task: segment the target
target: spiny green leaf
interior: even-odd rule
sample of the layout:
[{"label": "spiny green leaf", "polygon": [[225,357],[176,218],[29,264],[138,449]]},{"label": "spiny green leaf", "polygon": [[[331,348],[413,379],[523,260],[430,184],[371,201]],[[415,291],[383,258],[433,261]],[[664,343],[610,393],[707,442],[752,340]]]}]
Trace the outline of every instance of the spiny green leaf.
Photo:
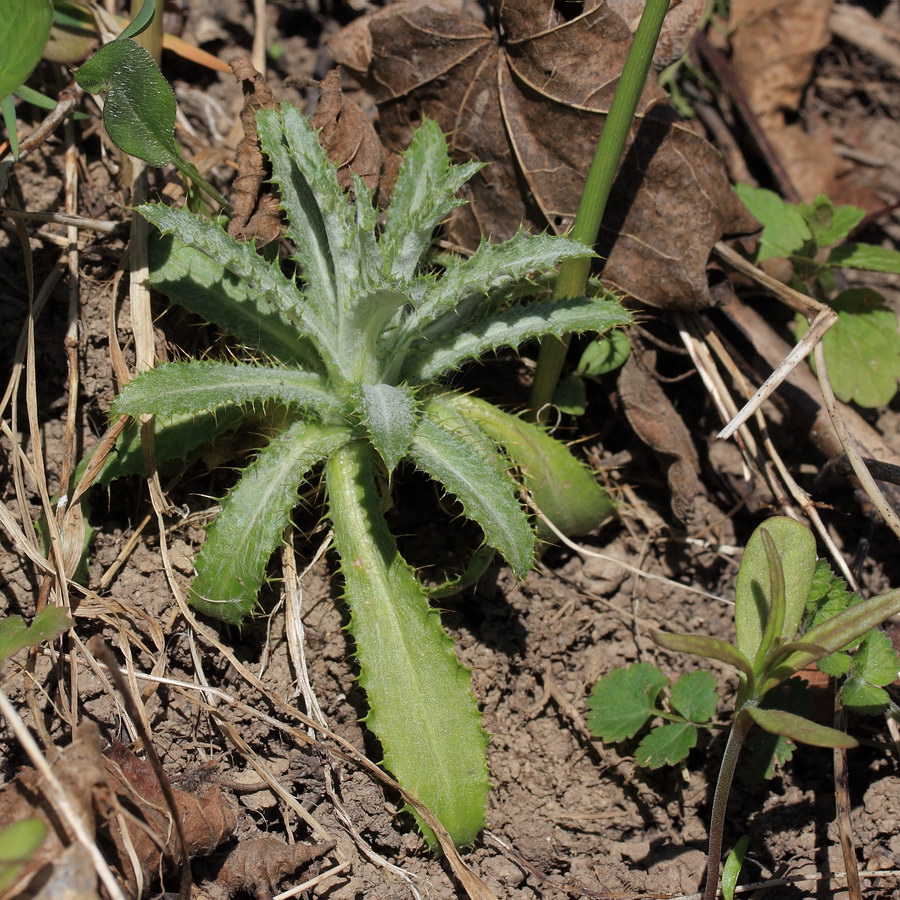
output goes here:
[{"label": "spiny green leaf", "polygon": [[614,670],[601,678],[595,685],[588,700],[589,713],[586,723],[592,732],[606,742],[618,742],[633,737],[657,711],[656,704],[657,697],[667,683],[665,675],[655,666],[649,663],[640,663]]},{"label": "spiny green leaf", "polygon": [[[414,573],[400,555],[380,510],[381,502],[374,480],[371,448],[360,442],[351,443],[330,458],[325,467],[335,546],[341,558],[346,598],[351,614],[349,629],[356,642],[361,684],[367,693],[370,709],[366,722],[384,748],[384,763],[404,787],[431,808],[458,845],[473,842],[483,826],[487,790],[486,737],[471,689],[470,673],[458,662],[436,610],[431,609]],[[420,819],[419,825],[432,845],[435,837]]]},{"label": "spiny green leaf", "polygon": [[656,769],[666,765],[675,765],[685,758],[697,743],[698,733],[696,726],[689,723],[671,723],[653,729],[641,740],[635,751],[635,761],[637,765],[651,769]]},{"label": "spiny green leaf", "polygon": [[409,147],[405,153],[386,214],[385,226],[379,241],[386,269],[392,277],[403,281],[412,279],[430,242],[433,231],[454,209],[466,202],[456,197],[458,191],[482,166],[478,163],[451,166],[445,136],[435,121],[425,118],[415,132]]},{"label": "spiny green leaf", "polygon": [[25,82],[39,61],[50,32],[53,18],[53,8],[51,0],[5,0],[0,6],[0,80],[0,99],[4,98]]},{"label": "spiny green leaf", "polygon": [[321,376],[293,368],[193,360],[165,364],[140,375],[123,388],[112,404],[112,415],[129,415],[156,414],[169,417],[218,409],[228,405],[256,403],[274,400],[293,406],[307,407],[324,417],[340,414],[342,407]]},{"label": "spiny green leaf", "polygon": [[751,214],[764,226],[757,254],[757,261],[773,258],[789,257],[801,250],[804,244],[812,238],[810,230],[800,211],[797,207],[787,203],[771,190],[755,188],[745,184],[737,184],[734,189]]},{"label": "spiny green leaf", "polygon": [[[829,303],[838,314],[838,320],[825,334],[822,341],[829,377],[836,396],[844,402],[853,401],[864,407],[872,408],[889,403],[897,391],[897,382],[900,377],[900,331],[896,314],[887,307],[883,295],[869,288],[857,288],[844,291]],[[798,336],[802,337],[809,327],[801,316],[798,320]]]},{"label": "spiny green leaf", "polygon": [[414,392],[409,389],[385,384],[362,385],[358,401],[357,411],[370,439],[384,461],[388,472],[392,472],[409,449],[416,420],[416,404]]},{"label": "spiny green leaf", "polygon": [[146,50],[131,40],[115,40],[103,46],[76,71],[75,77],[80,87],[91,93],[107,92],[103,113],[104,125],[112,141],[124,152],[159,167],[182,159],[181,153],[174,139],[176,103],[173,91]]},{"label": "spiny green leaf", "polygon": [[631,315],[618,302],[585,298],[574,298],[551,301],[542,301],[512,308],[477,324],[458,323],[457,332],[421,347],[412,353],[402,369],[403,375],[411,381],[428,381],[456,368],[467,360],[476,359],[486,353],[504,347],[517,347],[528,339],[543,335],[562,335],[568,333],[601,332],[631,323]]},{"label": "spiny green leaf", "polygon": [[334,453],[351,438],[349,432],[344,428],[311,424],[303,421],[293,423],[261,450],[256,459],[243,471],[239,481],[222,503],[222,510],[209,529],[207,538],[196,560],[197,577],[192,585],[190,603],[202,612],[233,624],[239,624],[255,607],[269,558],[280,543],[297,498],[298,487],[312,467]]},{"label": "spiny green leaf", "polygon": [[827,264],[831,266],[900,274],[900,251],[895,249],[862,243],[849,243],[835,248],[828,257]]},{"label": "spiny green leaf", "polygon": [[52,640],[74,624],[62,607],[48,606],[35,616],[30,626],[26,624],[21,616],[13,615],[0,619],[0,668],[13,654],[26,647],[33,647],[42,642]]},{"label": "spiny green leaf", "polygon": [[710,673],[702,671],[683,674],[673,683],[670,689],[670,698],[672,707],[691,722],[700,724],[708,722],[715,713],[718,698],[716,691],[716,680]]},{"label": "spiny green leaf", "polygon": [[407,334],[414,336],[420,333],[431,342],[457,330],[459,321],[470,322],[476,309],[484,304],[489,295],[509,283],[515,282],[533,272],[546,272],[565,258],[580,258],[593,255],[592,251],[579,242],[547,234],[534,235],[521,231],[501,245],[482,242],[471,258],[452,260],[428,291],[426,299],[404,327]]},{"label": "spiny green leaf", "polygon": [[858,742],[845,733],[829,727],[820,725],[808,719],[782,710],[764,709],[757,707],[743,707],[754,722],[768,732],[786,737],[795,741],[815,746],[852,748],[858,746]]},{"label": "spiny green leaf", "polygon": [[322,364],[311,344],[298,335],[298,328],[263,292],[258,290],[248,281],[226,270],[223,265],[196,248],[187,246],[173,234],[160,235],[155,229],[149,242],[150,285],[174,301],[219,327],[226,334],[237,339],[249,353],[261,353],[287,363],[295,363],[311,370]]},{"label": "spiny green leaf", "polygon": [[462,505],[465,516],[478,524],[483,530],[486,543],[501,553],[519,577],[523,577],[533,566],[535,535],[515,494],[515,485],[507,475],[483,459],[479,444],[471,445],[466,441],[466,432],[449,432],[430,417],[424,416],[416,424],[409,455],[411,461],[456,497]]},{"label": "spiny green leaf", "polygon": [[780,638],[789,642],[795,635],[808,598],[816,563],[815,540],[810,530],[800,523],[786,517],[770,517],[753,532],[747,544],[736,580],[735,615],[737,646],[749,660],[755,659],[768,621],[771,592],[768,561],[761,533],[763,528],[769,533],[780,557],[785,580],[785,613]]},{"label": "spiny green leaf", "polygon": [[[587,533],[610,519],[615,513],[614,504],[589,470],[574,457],[565,445],[555,440],[540,427],[509,414],[474,396],[448,392],[442,399],[465,418],[471,419],[491,438],[503,447],[508,457],[519,468],[524,486],[532,496],[538,509],[565,535],[575,535]],[[552,531],[538,523],[538,536],[543,539],[553,539]]]}]

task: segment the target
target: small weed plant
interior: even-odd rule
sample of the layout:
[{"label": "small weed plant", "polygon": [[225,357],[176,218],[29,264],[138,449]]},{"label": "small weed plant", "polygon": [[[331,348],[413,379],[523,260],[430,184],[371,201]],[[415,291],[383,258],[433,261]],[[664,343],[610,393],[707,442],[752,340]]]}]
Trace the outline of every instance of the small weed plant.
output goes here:
[{"label": "small weed plant", "polygon": [[[740,681],[727,743],[715,791],[711,817],[708,871],[704,900],[713,900],[717,894],[725,811],[736,766],[745,739],[754,723],[779,739],[826,747],[856,747],[856,740],[844,733],[772,704],[774,689],[813,662],[826,673],[842,676],[841,699],[850,710],[872,714],[884,711],[891,702],[883,687],[897,677],[898,658],[888,639],[876,626],[900,610],[900,589],[864,600],[846,590],[845,582],[834,578],[826,562],[816,560],[814,536],[804,525],[784,517],[773,517],[758,528],[748,542],[737,577],[735,596],[736,644],[705,636],[654,631],[653,638],[663,648],[719,660],[737,669]],[[703,671],[683,675],[671,684],[655,665],[642,663],[611,672],[595,684],[590,700],[589,726],[602,740],[615,742],[632,738],[651,721],[663,719],[642,738],[635,753],[636,763],[652,768],[680,762],[697,743],[698,728],[710,727],[717,703],[714,678]],[[782,758],[790,752],[783,746],[776,751]],[[806,627],[797,635],[804,618]]]},{"label": "small weed plant", "polygon": [[[864,218],[864,211],[852,205],[835,206],[826,196],[820,195],[812,203],[789,204],[772,191],[738,184],[735,189],[748,210],[764,226],[754,261],[783,257],[791,262],[793,274],[792,285],[830,305],[838,313],[838,320],[824,335],[822,343],[830,380],[836,396],[844,402],[853,401],[866,408],[888,404],[895,395],[900,374],[900,331],[897,317],[879,292],[869,287],[838,288],[840,268],[899,274],[900,270],[900,252],[894,249],[845,240]],[[797,315],[798,338],[809,328],[806,319]]]},{"label": "small weed plant", "polygon": [[[549,271],[562,259],[590,255],[587,247],[566,238],[521,233],[502,245],[483,244],[471,258],[445,260],[441,270],[422,268],[435,228],[460,201],[454,195],[479,166],[450,164],[444,136],[433,122],[424,121],[406,154],[382,225],[363,181],[354,178],[350,202],[306,117],[288,105],[258,114],[258,133],[278,187],[295,249],[288,270],[227,235],[220,224],[159,204],[137,209],[165,236],[153,247],[151,282],[174,300],[213,322],[243,347],[243,361],[177,361],[144,373],[125,387],[113,404],[112,415],[156,415],[159,459],[184,456],[243,418],[266,437],[265,444],[228,494],[197,558],[190,602],[204,613],[237,625],[253,613],[270,558],[288,528],[300,487],[321,470],[362,682],[369,702],[367,725],[381,741],[385,764],[408,790],[429,806],[459,845],[472,841],[482,826],[487,785],[484,730],[466,672],[414,572],[401,556],[383,514],[392,473],[403,462],[427,474],[457,499],[464,514],[482,527],[485,544],[499,552],[519,576],[532,567],[536,535],[518,496],[523,484],[552,517],[556,509],[570,528],[589,527],[612,512],[609,502],[588,471],[544,431],[473,396],[445,388],[441,379],[482,354],[542,335],[587,331],[601,333],[628,322],[629,316],[615,300],[583,297],[554,302],[522,296],[528,274]],[[107,477],[127,471],[138,450],[124,444]]]}]

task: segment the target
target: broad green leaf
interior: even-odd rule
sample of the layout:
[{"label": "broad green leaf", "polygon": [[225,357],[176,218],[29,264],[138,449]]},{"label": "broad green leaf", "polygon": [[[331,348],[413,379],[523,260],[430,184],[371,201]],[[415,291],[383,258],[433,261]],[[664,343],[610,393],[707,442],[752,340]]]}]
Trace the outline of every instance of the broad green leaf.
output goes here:
[{"label": "broad green leaf", "polygon": [[[410,566],[402,558],[381,513],[381,500],[375,483],[372,450],[362,443],[354,441],[332,456],[326,464],[326,479],[335,546],[340,557],[346,599],[351,615],[348,628],[356,642],[361,684],[367,694],[370,710],[365,722],[379,740],[384,751],[384,763],[404,788],[423,801],[444,825],[457,845],[472,843],[483,826],[487,791],[486,736],[472,691],[470,673],[458,662],[437,611],[431,608]],[[435,837],[420,819],[419,824],[432,846]]]},{"label": "broad green leaf", "polygon": [[193,360],[165,364],[142,374],[125,386],[113,402],[111,412],[113,416],[154,414],[170,417],[186,414],[210,411],[228,406],[277,400],[287,405],[308,408],[325,417],[341,412],[340,403],[321,376],[293,368]]},{"label": "broad green leaf", "polygon": [[458,330],[459,322],[471,323],[473,313],[485,303],[488,295],[535,272],[547,272],[563,259],[591,257],[594,253],[579,242],[553,235],[534,235],[521,231],[504,243],[493,244],[483,241],[469,259],[454,259],[428,290],[427,297],[404,327],[406,334],[411,337],[422,335],[429,341],[439,339]]},{"label": "broad green leaf", "polygon": [[852,665],[852,658],[850,654],[846,652],[838,651],[816,661],[817,668],[822,672],[833,677],[839,677],[845,675],[849,672]]},{"label": "broad green leaf", "polygon": [[26,647],[33,647],[44,641],[51,641],[74,624],[61,607],[49,606],[35,616],[30,626],[18,615],[7,616],[0,620],[0,668],[13,654]]},{"label": "broad green leaf", "polygon": [[254,288],[250,282],[230,272],[201,250],[188,246],[172,234],[162,236],[154,230],[149,243],[150,274],[149,284],[172,300],[219,327],[224,333],[238,340],[247,351],[311,368],[321,364],[312,346],[298,335],[297,326],[262,292]]},{"label": "broad green leaf", "polygon": [[392,472],[409,449],[416,420],[416,403],[414,393],[409,389],[385,384],[363,385],[358,400],[357,411],[370,439],[385,463],[388,473]]},{"label": "broad green leaf", "polygon": [[757,262],[770,258],[789,257],[801,250],[806,242],[811,240],[812,235],[807,224],[798,208],[785,202],[775,193],[766,189],[755,188],[744,184],[737,184],[735,191],[750,213],[764,226],[757,254]]},{"label": "broad green leaf", "polygon": [[742,652],[732,645],[724,641],[704,635],[682,634],[654,630],[649,634],[655,643],[669,650],[696,655],[706,658],[719,660],[733,667],[742,673],[748,680],[753,681],[753,670],[750,662]]},{"label": "broad green leaf", "polygon": [[865,715],[879,715],[887,709],[891,702],[890,695],[882,688],[871,684],[860,678],[852,676],[841,686],[840,694],[843,705],[854,713]]},{"label": "broad green leaf", "polygon": [[739,876],[746,854],[750,839],[748,835],[743,835],[728,854],[723,866],[721,888],[724,900],[733,900]]},{"label": "broad green leaf", "polygon": [[553,395],[552,402],[561,412],[568,415],[579,416],[584,415],[586,410],[587,398],[585,382],[583,378],[573,373],[560,380]]},{"label": "broad green leaf", "polygon": [[47,827],[43,820],[33,817],[20,820],[0,830],[0,892],[4,892],[16,882],[25,865],[33,856],[47,836]]},{"label": "broad green leaf", "polygon": [[612,328],[629,324],[633,317],[616,301],[582,298],[541,301],[514,307],[475,324],[458,321],[456,332],[417,347],[404,364],[401,376],[411,381],[428,381],[457,368],[465,361],[479,358],[486,353],[504,347],[517,347],[528,339],[545,335],[560,336],[567,333],[604,332]]},{"label": "broad green leaf", "polygon": [[[244,411],[235,406],[209,413],[185,413],[170,417],[157,417],[154,422],[154,454],[158,466],[164,467],[166,463],[179,460],[183,466],[197,449],[216,441],[246,418]],[[131,475],[146,474],[144,454],[139,424],[131,420],[125,428],[95,479],[95,484],[107,484],[120,477]],[[81,464],[76,472],[76,483],[85,466]]]},{"label": "broad green leaf", "polygon": [[862,243],[849,243],[835,248],[829,255],[827,262],[829,266],[850,268],[900,274],[900,251],[895,249]]},{"label": "broad green leaf", "polygon": [[587,719],[588,728],[604,742],[618,742],[633,737],[651,717],[657,714],[656,699],[667,683],[665,675],[655,666],[649,663],[640,663],[614,670],[601,678],[595,685],[588,700],[589,713]]},{"label": "broad green leaf", "polygon": [[115,40],[103,46],[76,71],[75,78],[79,85],[90,93],[107,92],[103,113],[103,121],[110,138],[122,151],[156,166],[161,166],[181,160],[181,153],[174,139],[176,104],[174,93],[148,52],[132,40]]},{"label": "broad green leaf", "polygon": [[783,736],[795,741],[815,746],[852,748],[858,746],[858,742],[845,733],[829,727],[820,725],[805,718],[782,710],[766,709],[748,706],[743,708],[758,726],[771,733]]},{"label": "broad green leaf", "polygon": [[282,535],[290,520],[290,513],[297,500],[298,487],[315,465],[337,451],[351,436],[345,428],[317,425],[301,421],[293,423],[261,450],[256,458],[242,473],[239,481],[222,502],[221,512],[211,526],[196,561],[197,576],[192,585],[190,603],[201,612],[233,624],[239,624],[255,608],[258,593],[265,577],[267,562],[282,540]]},{"label": "broad green leaf", "polygon": [[900,588],[893,591],[864,600],[813,628],[803,636],[803,643],[820,648],[819,653],[807,649],[795,651],[781,664],[781,668],[795,672],[825,655],[832,653],[853,642],[870,630],[900,612]]},{"label": "broad green leaf", "polygon": [[[900,377],[900,330],[896,314],[887,307],[881,294],[869,288],[846,289],[829,303],[838,314],[838,320],[824,335],[822,341],[829,377],[836,396],[844,402],[853,401],[864,407],[872,408],[889,403],[897,391],[897,382]],[[808,330],[808,325],[798,317],[798,338]]]},{"label": "broad green leaf", "polygon": [[865,217],[865,211],[855,206],[847,205],[836,207],[826,195],[818,195],[812,204],[799,203],[798,208],[809,227],[816,246],[821,248],[828,247],[845,238]]},{"label": "broad green leaf", "polygon": [[900,676],[900,660],[892,645],[890,638],[883,632],[879,630],[873,630],[866,637],[853,656],[853,666],[854,674],[874,685],[882,686],[890,684]]},{"label": "broad green leaf", "polygon": [[697,727],[689,723],[671,723],[653,729],[641,740],[635,751],[635,761],[637,765],[651,769],[656,769],[666,765],[675,765],[685,758],[691,749],[696,746],[698,735]]},{"label": "broad green leaf", "polygon": [[402,282],[413,278],[425,252],[429,247],[434,229],[448,217],[451,211],[465,202],[456,196],[459,190],[482,166],[478,163],[468,163],[458,166],[451,165],[445,136],[435,121],[425,118],[416,130],[409,147],[405,153],[386,214],[385,226],[379,240],[386,271]]},{"label": "broad green leaf", "polygon": [[702,671],[683,674],[673,683],[670,689],[670,700],[673,708],[691,722],[700,724],[708,722],[715,713],[718,698],[716,691],[716,680],[710,673]]},{"label": "broad green leaf", "polygon": [[[443,399],[465,418],[471,419],[492,439],[503,447],[507,455],[519,469],[525,487],[531,495],[538,509],[565,535],[575,535],[587,533],[610,519],[615,513],[614,504],[589,470],[574,457],[565,445],[554,439],[540,427],[510,414],[474,396],[448,392]],[[538,524],[538,537],[552,540],[552,531]]]},{"label": "broad green leaf", "polygon": [[53,8],[51,0],[0,0],[0,99],[4,98],[25,82],[39,61],[50,32],[53,18]]},{"label": "broad green leaf", "polygon": [[736,580],[735,602],[736,645],[748,659],[755,659],[761,643],[769,615],[769,600],[771,593],[768,562],[761,534],[764,527],[773,540],[781,561],[785,585],[785,613],[780,638],[788,642],[795,636],[808,599],[816,564],[815,541],[810,530],[800,523],[786,517],[773,517],[768,519],[753,532],[747,544]]},{"label": "broad green leaf", "polygon": [[457,498],[462,505],[465,516],[479,525],[483,530],[486,543],[501,553],[519,577],[523,577],[533,566],[535,537],[515,492],[515,485],[509,477],[483,458],[480,444],[468,444],[466,433],[449,431],[429,417],[424,416],[416,423],[409,454],[410,460]]},{"label": "broad green leaf", "polygon": [[580,375],[593,376],[597,377],[620,368],[628,358],[630,351],[630,345],[628,337],[624,330],[613,330],[609,334],[591,341],[584,350],[575,371]]}]

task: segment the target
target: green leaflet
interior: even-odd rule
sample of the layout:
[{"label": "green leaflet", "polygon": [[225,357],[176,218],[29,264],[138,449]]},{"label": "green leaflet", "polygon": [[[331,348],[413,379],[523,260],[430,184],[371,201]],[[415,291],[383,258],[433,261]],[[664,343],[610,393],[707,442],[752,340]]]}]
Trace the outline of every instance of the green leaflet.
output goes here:
[{"label": "green leaflet", "polygon": [[384,228],[379,240],[386,273],[402,282],[413,278],[424,254],[430,245],[433,231],[454,209],[465,202],[456,196],[458,190],[483,166],[477,162],[451,167],[448,154],[447,141],[436,121],[426,119],[417,130],[406,153],[394,186]]},{"label": "green leaflet", "polygon": [[[555,440],[541,428],[507,413],[476,397],[457,393],[447,393],[442,399],[464,417],[472,420],[497,443],[503,446],[507,455],[521,471],[523,484],[533,497],[539,510],[566,535],[585,534],[610,519],[616,512],[612,501],[587,468],[573,457],[564,444]],[[549,529],[538,527],[538,537],[552,539]]]},{"label": "green leaflet", "polygon": [[466,360],[476,359],[486,353],[504,347],[517,347],[528,339],[549,334],[560,336],[567,333],[601,332],[630,323],[631,315],[617,302],[587,298],[575,298],[532,303],[507,310],[478,323],[459,321],[456,333],[422,346],[410,354],[401,371],[401,378],[413,382],[432,379],[456,368]]},{"label": "green leaflet", "polygon": [[197,412],[214,410],[228,405],[254,403],[277,400],[287,405],[305,407],[326,418],[341,413],[341,407],[336,397],[328,389],[321,376],[294,368],[281,368],[195,360],[165,364],[142,374],[124,387],[112,404],[112,415],[129,415],[156,414],[169,417]]},{"label": "green leaflet", "polygon": [[416,465],[444,487],[460,501],[466,517],[477,523],[483,530],[486,543],[501,553],[519,577],[523,577],[533,566],[535,535],[515,494],[515,485],[507,475],[483,459],[478,446],[467,442],[465,432],[447,430],[427,415],[418,421],[413,436],[409,457]]},{"label": "green leaflet", "polygon": [[154,230],[149,241],[150,285],[174,301],[219,327],[226,334],[236,339],[252,354],[262,353],[286,363],[295,363],[310,369],[318,368],[321,364],[310,344],[298,335],[297,328],[262,292],[256,290],[246,281],[224,269],[222,265],[199,250],[188,246],[173,235],[161,235]]},{"label": "green leaflet", "polygon": [[233,624],[239,624],[254,608],[265,574],[266,564],[281,541],[284,530],[289,523],[291,510],[297,501],[297,489],[311,468],[334,452],[351,438],[349,432],[344,428],[311,424],[300,421],[291,425],[261,450],[255,461],[243,471],[240,480],[223,501],[221,512],[209,529],[208,536],[196,560],[197,577],[192,586],[190,601],[200,611]]},{"label": "green leaflet", "polygon": [[[411,568],[402,558],[380,512],[380,499],[374,480],[371,448],[353,441],[330,458],[325,470],[335,545],[340,556],[346,598],[351,614],[349,629],[356,642],[361,684],[366,691],[371,711],[365,721],[381,742],[386,767],[396,775],[400,783],[433,811],[458,845],[473,842],[483,825],[487,790],[486,737],[471,688],[469,672],[456,659],[451,640],[442,629],[439,613],[431,608]],[[426,825],[418,821],[433,847],[434,839]]]}]

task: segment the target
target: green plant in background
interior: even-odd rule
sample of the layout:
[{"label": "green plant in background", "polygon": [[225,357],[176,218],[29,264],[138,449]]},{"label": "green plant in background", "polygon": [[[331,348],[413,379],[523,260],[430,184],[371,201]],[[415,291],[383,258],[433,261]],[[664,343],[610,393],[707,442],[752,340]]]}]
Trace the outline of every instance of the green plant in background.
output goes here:
[{"label": "green plant in background", "polygon": [[[854,747],[857,742],[846,734],[789,711],[766,706],[778,686],[811,663],[818,663],[822,670],[847,676],[840,691],[847,708],[870,713],[885,709],[890,701],[881,687],[897,676],[898,658],[876,626],[900,610],[900,590],[864,600],[847,592],[825,563],[816,561],[814,536],[804,525],[784,517],[771,518],[753,532],[744,553],[736,581],[735,602],[736,644],[710,637],[654,631],[652,637],[663,648],[719,660],[737,669],[740,679],[729,735],[717,782],[711,815],[708,871],[704,900],[714,900],[717,893],[726,805],[741,749],[753,724],[780,738],[825,747]],[[633,737],[654,716],[669,722],[649,732],[640,743],[635,760],[651,767],[681,761],[696,741],[697,726],[708,726],[716,702],[711,682],[697,679],[698,672],[683,676],[671,686],[667,706],[657,701],[668,680],[654,665],[641,664],[607,674],[594,688],[590,701],[589,725],[603,740],[618,741]],[[796,636],[805,616],[806,630]]]},{"label": "green plant in background", "polygon": [[[391,474],[403,460],[442,484],[519,576],[531,569],[536,537],[516,493],[524,483],[543,510],[558,511],[564,528],[592,527],[613,512],[609,501],[587,470],[545,432],[475,397],[441,387],[441,378],[484,353],[544,334],[609,330],[631,318],[616,301],[580,297],[562,302],[511,300],[528,274],[591,251],[570,239],[521,233],[502,245],[483,244],[469,260],[448,260],[441,271],[420,269],[435,228],[460,201],[454,195],[479,165],[451,166],[444,137],[434,122],[423,122],[405,156],[382,228],[365,184],[354,177],[352,202],[340,191],[336,173],[304,116],[288,105],[258,114],[258,131],[287,215],[298,273],[289,274],[214,224],[185,211],[147,204],[138,210],[166,236],[153,248],[151,283],[238,340],[250,362],[179,361],[144,373],[124,388],[113,404],[112,415],[156,414],[163,455],[181,456],[242,416],[268,440],[228,495],[198,557],[190,601],[202,612],[236,624],[254,611],[268,560],[281,541],[301,485],[321,466],[363,686],[371,709],[365,723],[381,740],[385,763],[405,788],[426,803],[460,845],[473,840],[483,824],[487,780],[484,731],[465,671],[413,571],[400,555],[382,512]],[[519,468],[523,481],[516,482],[511,463]]]},{"label": "green plant in background", "polygon": [[[794,286],[828,304],[838,313],[838,321],[826,332],[822,342],[830,380],[836,396],[844,402],[853,401],[864,407],[884,406],[894,397],[900,377],[900,329],[897,317],[878,291],[867,287],[838,290],[838,269],[849,269],[900,274],[900,251],[864,243],[846,242],[846,238],[865,216],[864,210],[848,205],[836,207],[826,196],[820,195],[810,204],[789,204],[772,191],[737,184],[735,190],[751,214],[764,226],[755,256],[756,263],[775,258],[785,258],[791,262]],[[799,338],[809,329],[805,318],[798,315],[796,322]]]},{"label": "green plant in background", "polygon": [[13,95],[19,92],[39,61],[49,36],[53,18],[53,5],[51,0],[0,0],[0,105],[13,157],[18,159],[18,146]]}]

